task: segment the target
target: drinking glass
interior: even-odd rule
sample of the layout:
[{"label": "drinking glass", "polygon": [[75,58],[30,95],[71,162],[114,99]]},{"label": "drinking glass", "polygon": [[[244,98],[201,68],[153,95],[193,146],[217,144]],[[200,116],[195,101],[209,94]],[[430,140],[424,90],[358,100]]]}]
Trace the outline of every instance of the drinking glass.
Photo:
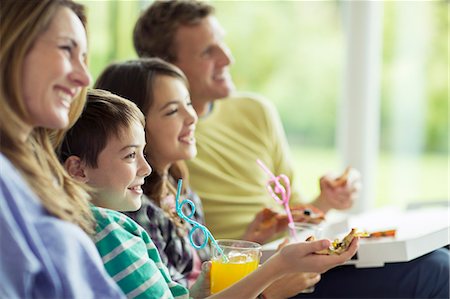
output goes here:
[{"label": "drinking glass", "polygon": [[[322,228],[320,225],[316,224],[307,223],[301,222],[294,222],[293,224],[289,223],[289,228],[294,228],[296,235],[294,239],[292,236],[290,238],[291,242],[304,242],[309,236],[313,236],[317,239],[320,239],[322,234]],[[314,292],[314,286],[311,286],[300,292],[303,293],[310,293]]]},{"label": "drinking glass", "polygon": [[256,269],[259,264],[261,253],[261,245],[254,242],[238,240],[216,240],[223,252],[223,256],[213,245],[212,249],[211,286],[211,293],[214,294],[222,290],[235,283]]}]

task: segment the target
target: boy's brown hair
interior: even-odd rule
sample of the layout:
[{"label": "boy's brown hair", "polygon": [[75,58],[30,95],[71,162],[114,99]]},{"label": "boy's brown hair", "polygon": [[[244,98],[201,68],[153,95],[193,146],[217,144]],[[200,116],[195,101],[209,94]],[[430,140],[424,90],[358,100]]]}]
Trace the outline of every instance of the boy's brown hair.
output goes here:
[{"label": "boy's brown hair", "polygon": [[123,98],[106,91],[98,89],[88,90],[86,105],[83,112],[77,121],[67,132],[59,150],[60,161],[64,162],[69,156],[74,155],[78,157],[89,166],[94,168],[97,167],[97,160],[100,153],[106,146],[109,139],[113,136],[120,138],[126,129],[130,127],[133,122],[138,122],[145,128],[145,119],[143,114],[137,106],[132,102]]}]

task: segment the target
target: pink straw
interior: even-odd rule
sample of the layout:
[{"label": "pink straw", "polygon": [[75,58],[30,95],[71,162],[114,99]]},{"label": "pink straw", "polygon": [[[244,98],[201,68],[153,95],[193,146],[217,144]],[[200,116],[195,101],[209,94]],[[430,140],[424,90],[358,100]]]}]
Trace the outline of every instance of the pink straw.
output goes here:
[{"label": "pink straw", "polygon": [[[289,205],[290,195],[291,195],[290,184],[289,178],[283,174],[278,175],[280,176],[275,176],[267,167],[261,160],[257,159],[256,161],[259,165],[270,177],[266,185],[266,187],[269,193],[276,202],[284,206],[288,219],[289,223],[290,233],[291,237],[295,240],[297,240],[296,233],[294,225],[294,222]],[[284,186],[280,182],[281,180],[284,184]],[[273,188],[271,184],[275,184]]]}]

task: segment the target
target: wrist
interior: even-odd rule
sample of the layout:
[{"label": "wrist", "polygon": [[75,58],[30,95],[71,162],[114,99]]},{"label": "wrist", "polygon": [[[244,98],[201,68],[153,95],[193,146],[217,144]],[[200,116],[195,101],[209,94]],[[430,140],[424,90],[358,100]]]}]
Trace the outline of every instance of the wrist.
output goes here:
[{"label": "wrist", "polygon": [[328,203],[323,193],[321,193],[312,204],[319,209],[325,214],[330,210],[333,208],[328,204]]},{"label": "wrist", "polygon": [[[274,254],[263,264],[265,268],[270,269],[269,271],[270,271],[269,275],[271,276],[274,281],[280,278],[284,275],[288,273],[290,265],[286,263],[285,262],[279,251]],[[265,293],[266,297],[268,294],[266,291]]]}]

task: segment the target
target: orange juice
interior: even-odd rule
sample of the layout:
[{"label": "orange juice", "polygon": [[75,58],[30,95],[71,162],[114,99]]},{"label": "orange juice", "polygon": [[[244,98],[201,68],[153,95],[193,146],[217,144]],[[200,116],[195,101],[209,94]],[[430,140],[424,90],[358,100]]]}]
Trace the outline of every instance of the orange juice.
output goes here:
[{"label": "orange juice", "polygon": [[238,256],[230,257],[228,261],[224,261],[220,256],[212,260],[211,277],[211,293],[213,294],[218,292],[222,290],[235,283],[253,271],[258,267],[259,261],[259,255],[250,257],[248,256]]}]

